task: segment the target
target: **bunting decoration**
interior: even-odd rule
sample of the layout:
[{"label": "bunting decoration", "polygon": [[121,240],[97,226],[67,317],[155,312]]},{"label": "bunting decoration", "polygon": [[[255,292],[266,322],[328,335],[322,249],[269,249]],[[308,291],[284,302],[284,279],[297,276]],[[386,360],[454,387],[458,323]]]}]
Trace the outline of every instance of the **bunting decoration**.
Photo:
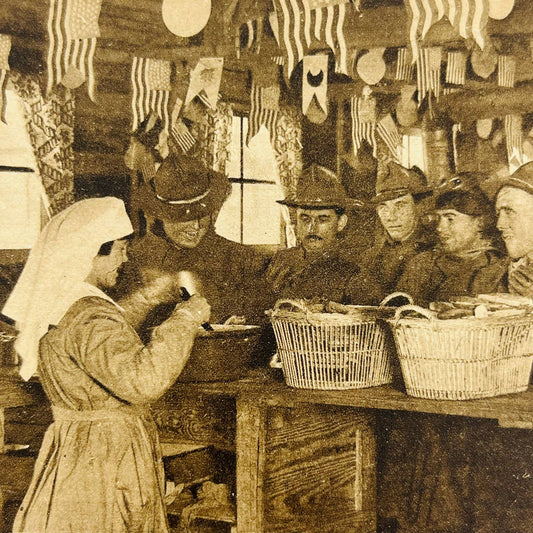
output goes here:
[{"label": "bunting decoration", "polygon": [[[216,109],[219,95],[219,90],[222,76],[223,66],[223,58],[201,58],[193,70],[190,75],[190,81],[185,101],[185,107],[197,96],[211,109]],[[200,97],[205,96],[205,98]]]},{"label": "bunting decoration", "polygon": [[327,87],[328,59],[328,55],[320,54],[322,55],[304,56],[303,61],[302,92],[302,111],[309,119],[312,123],[322,123],[327,116],[328,111],[327,104]]},{"label": "bunting decoration", "polygon": [[466,54],[461,51],[448,51],[447,56],[446,75],[445,79],[446,83],[456,85],[464,85],[466,78]]},{"label": "bunting decoration", "polygon": [[441,88],[440,77],[440,71],[441,67],[442,51],[441,47],[433,47],[429,48],[420,48],[417,60],[417,78],[418,100],[419,106],[427,94],[432,92],[438,100]]},{"label": "bunting decoration", "polygon": [[8,61],[11,48],[11,37],[8,35],[0,34],[0,119],[6,124],[6,118],[5,116],[7,103],[6,92],[8,79],[9,61]]},{"label": "bunting decoration", "polygon": [[405,0],[409,21],[409,36],[413,59],[418,57],[418,41],[425,38],[432,25],[446,17],[454,29],[465,39],[473,38],[478,45],[483,50],[487,38],[486,30],[489,14],[489,0]]},{"label": "bunting decoration", "polygon": [[408,82],[412,80],[414,75],[414,67],[411,55],[411,51],[406,48],[399,48],[398,51],[395,80],[400,81],[406,81]]},{"label": "bunting decoration", "polygon": [[133,91],[132,101],[133,119],[133,130],[135,131],[144,118],[153,112],[161,119],[163,130],[168,133],[169,129],[169,118],[168,113],[169,99],[171,87],[170,81],[171,73],[171,65],[170,61],[150,58],[143,58],[135,56],[133,58],[131,76]]},{"label": "bunting decoration", "polygon": [[50,93],[53,87],[60,83],[71,89],[80,86],[86,79],[89,97],[94,101],[95,82],[93,62],[97,39],[100,35],[98,23],[102,0],[50,0],[48,23],[48,29],[49,45],[47,59],[48,78],[47,83],[47,93]]},{"label": "bunting decoration", "polygon": [[328,45],[335,54],[335,71],[339,73],[348,74],[347,59],[347,49],[343,29],[346,13],[345,3],[349,0],[273,0],[277,16],[277,26],[279,34],[278,38],[284,51],[287,60],[285,66],[286,77],[290,77],[297,63],[303,59],[314,40]]},{"label": "bunting decoration", "polygon": [[402,139],[395,122],[390,114],[386,114],[382,119],[378,121],[376,128],[379,135],[389,149],[395,161],[400,162],[400,156],[401,158],[400,150],[402,143]]},{"label": "bunting decoration", "polygon": [[279,107],[280,90],[279,85],[273,85],[269,87],[261,87],[252,81],[251,98],[251,105],[248,123],[248,128],[246,142],[247,146],[250,141],[259,131],[261,126],[265,126],[269,133],[272,145],[274,144]]},{"label": "bunting decoration", "polygon": [[513,56],[500,55],[498,58],[498,69],[497,82],[498,86],[511,88],[514,87],[515,80],[516,60]]},{"label": "bunting decoration", "polygon": [[367,141],[373,149],[373,156],[377,157],[376,126],[375,118],[373,119],[372,114],[369,110],[370,97],[366,96],[361,97],[353,96],[351,100],[352,135],[352,139],[354,155],[356,156],[361,146],[363,140]]}]

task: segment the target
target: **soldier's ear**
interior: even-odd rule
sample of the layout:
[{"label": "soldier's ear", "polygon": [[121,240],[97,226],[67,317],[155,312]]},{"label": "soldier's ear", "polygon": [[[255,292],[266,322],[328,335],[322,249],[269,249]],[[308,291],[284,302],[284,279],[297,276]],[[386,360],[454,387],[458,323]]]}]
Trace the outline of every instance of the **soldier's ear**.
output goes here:
[{"label": "soldier's ear", "polygon": [[338,232],[342,231],[345,227],[348,221],[348,218],[346,214],[343,214],[339,216],[338,221],[337,230]]}]

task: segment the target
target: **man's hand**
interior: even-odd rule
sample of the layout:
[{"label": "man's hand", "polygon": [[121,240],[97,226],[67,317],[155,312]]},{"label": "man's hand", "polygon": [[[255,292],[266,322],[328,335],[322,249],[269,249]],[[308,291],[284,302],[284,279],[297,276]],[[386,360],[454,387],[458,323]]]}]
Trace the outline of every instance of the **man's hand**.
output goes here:
[{"label": "man's hand", "polygon": [[531,298],[533,298],[533,264],[528,262],[519,266],[509,274],[509,291],[512,293]]}]

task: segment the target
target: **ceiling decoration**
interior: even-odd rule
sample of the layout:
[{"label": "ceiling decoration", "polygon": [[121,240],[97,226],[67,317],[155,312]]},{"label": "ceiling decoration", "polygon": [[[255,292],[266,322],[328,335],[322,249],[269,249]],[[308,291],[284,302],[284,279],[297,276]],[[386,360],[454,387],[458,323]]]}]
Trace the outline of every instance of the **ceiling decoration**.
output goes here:
[{"label": "ceiling decoration", "polygon": [[165,24],[169,31],[180,37],[191,37],[203,30],[207,23],[211,14],[211,0],[163,0],[162,7],[162,17]]}]

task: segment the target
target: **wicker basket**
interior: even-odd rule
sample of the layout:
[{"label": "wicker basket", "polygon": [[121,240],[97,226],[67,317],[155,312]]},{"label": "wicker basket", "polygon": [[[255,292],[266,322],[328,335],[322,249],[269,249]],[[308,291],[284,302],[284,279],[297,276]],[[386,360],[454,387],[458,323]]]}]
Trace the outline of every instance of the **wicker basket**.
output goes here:
[{"label": "wicker basket", "polygon": [[[414,397],[434,399],[462,400],[488,397],[525,391],[528,386],[533,357],[533,315],[499,317],[450,319],[446,320],[437,319],[429,310],[411,305],[399,307],[391,322],[407,393]],[[415,311],[424,318],[401,316],[407,311]]]},{"label": "wicker basket", "polygon": [[277,353],[286,382],[291,387],[330,390],[362,388],[390,383],[392,379],[391,355],[394,351],[394,342],[388,325],[378,318],[363,318],[357,313],[321,313],[311,312],[303,301],[279,300],[269,313],[276,339],[278,349]]}]

